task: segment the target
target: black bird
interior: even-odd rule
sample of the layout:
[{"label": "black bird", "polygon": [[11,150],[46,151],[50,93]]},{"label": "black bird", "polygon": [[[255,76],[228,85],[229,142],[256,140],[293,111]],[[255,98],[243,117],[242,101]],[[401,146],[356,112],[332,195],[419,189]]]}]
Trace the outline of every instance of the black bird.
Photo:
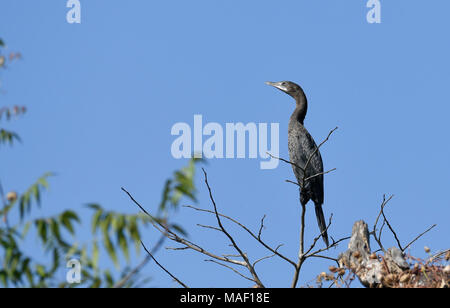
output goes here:
[{"label": "black bird", "polygon": [[321,155],[314,140],[304,126],[304,121],[307,111],[307,98],[302,88],[293,82],[289,81],[284,81],[280,82],[265,82],[270,85],[284,92],[294,98],[296,102],[296,107],[290,118],[288,129],[288,145],[290,160],[292,164],[293,170],[298,182],[302,186],[300,190],[300,203],[305,207],[309,200],[314,201],[317,220],[325,245],[329,246],[328,236],[326,230],[326,224],[322,208],[324,197],[323,170],[323,164]]}]

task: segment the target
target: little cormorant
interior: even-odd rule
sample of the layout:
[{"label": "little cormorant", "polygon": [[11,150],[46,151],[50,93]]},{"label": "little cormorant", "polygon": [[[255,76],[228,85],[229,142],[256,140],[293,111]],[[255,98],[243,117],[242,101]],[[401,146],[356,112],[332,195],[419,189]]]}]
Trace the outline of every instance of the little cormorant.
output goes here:
[{"label": "little cormorant", "polygon": [[309,200],[314,201],[317,220],[325,245],[329,246],[328,236],[326,230],[326,225],[322,207],[324,196],[323,171],[323,164],[321,155],[314,140],[304,126],[304,121],[307,111],[307,98],[302,88],[298,85],[289,81],[284,81],[280,82],[265,82],[270,85],[284,92],[294,98],[296,102],[296,107],[290,118],[288,129],[288,145],[290,160],[293,170],[298,182],[302,186],[300,189],[300,203],[305,207]]}]

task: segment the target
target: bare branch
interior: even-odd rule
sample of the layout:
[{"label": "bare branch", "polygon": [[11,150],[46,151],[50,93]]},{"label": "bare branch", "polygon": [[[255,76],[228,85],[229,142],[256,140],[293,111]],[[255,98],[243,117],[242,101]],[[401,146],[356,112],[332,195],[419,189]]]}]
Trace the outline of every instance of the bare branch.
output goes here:
[{"label": "bare branch", "polygon": [[289,183],[297,185],[301,190],[301,185],[297,182],[295,182],[291,180],[284,180],[288,183]]},{"label": "bare branch", "polygon": [[329,222],[324,231],[322,232],[315,238],[314,239],[309,249],[303,254],[308,255],[308,253],[312,251],[312,250],[315,246],[320,238],[326,233],[331,225],[332,221],[333,214],[331,214],[329,220]]},{"label": "bare branch", "polygon": [[386,223],[386,220],[384,219],[381,227],[379,231],[379,234],[377,238],[376,231],[379,219],[383,215],[384,218],[384,214],[383,211],[385,207],[394,196],[395,195],[391,195],[387,200],[385,195],[383,195],[383,199],[382,204],[381,204],[379,213],[375,221],[372,232],[371,233],[382,251],[385,252],[385,250],[382,244],[381,240],[381,236],[383,228]]},{"label": "bare branch", "polygon": [[[261,239],[261,235],[264,225],[264,221],[266,217],[266,215],[264,215],[261,220],[260,227],[258,234],[258,238],[259,240]],[[277,250],[276,248],[275,251]]]},{"label": "bare branch", "polygon": [[[254,268],[256,264],[266,259],[272,258],[272,257],[276,256],[275,252],[274,254],[267,256],[261,258],[257,260],[253,263],[253,266]],[[282,244],[281,244],[277,246],[275,250],[276,251],[282,246],[284,245]]]},{"label": "bare branch", "polygon": [[[125,276],[114,285],[113,288],[121,288],[135,275],[140,271],[142,270],[142,269],[151,259],[150,255],[147,255],[142,261],[139,265],[138,265]],[[158,241],[152,249],[152,254],[155,254],[160,248],[164,242],[166,238],[166,236],[165,235],[161,235],[160,239]]]},{"label": "bare branch", "polygon": [[178,283],[185,288],[190,288],[182,282],[177,278],[161,265],[147,249],[141,240],[141,245],[142,245],[144,249],[157,265],[162,269]]},{"label": "bare branch", "polygon": [[185,247],[167,247],[164,249],[171,250],[186,250],[191,248],[187,246],[183,246]]},{"label": "bare branch", "polygon": [[318,256],[316,255],[325,251],[327,251],[334,247],[338,246],[338,244],[342,242],[351,238],[349,235],[349,237],[345,237],[335,241],[333,238],[333,242],[327,247],[319,249],[307,255],[307,257],[315,257]]},{"label": "bare branch", "polygon": [[334,168],[332,169],[331,169],[327,171],[319,173],[318,173],[309,177],[304,180],[305,182],[309,180],[318,176],[327,174],[332,172],[338,169]]},{"label": "bare branch", "polygon": [[299,275],[302,265],[306,259],[304,253],[304,239],[305,221],[306,207],[305,205],[301,203],[302,210],[301,215],[300,236],[300,245],[298,256],[298,261],[294,272],[294,276],[292,281],[291,288],[295,288],[297,285],[299,277]]},{"label": "bare branch", "polygon": [[320,255],[320,253],[327,251],[334,247],[338,246],[339,243],[350,238],[348,237],[342,238],[336,241],[332,238],[331,238],[333,242],[327,247],[319,249],[312,251],[317,244],[318,241],[322,236],[325,232],[327,232],[331,225],[333,215],[330,216],[329,222],[325,230],[318,236],[314,239],[311,245],[307,251],[305,251],[304,246],[304,228],[305,224],[304,220],[306,209],[303,205],[302,207],[301,231],[300,240],[300,245],[299,260],[296,266],[296,269],[294,273],[294,277],[291,285],[292,289],[296,287],[298,281],[301,268],[303,264],[308,258],[312,257],[329,259],[337,262],[337,259],[325,256]]},{"label": "bare branch", "polygon": [[247,258],[246,254],[244,254],[237,244],[234,239],[226,230],[222,224],[219,213],[218,214],[216,203],[213,197],[211,189],[208,180],[206,171],[202,168],[204,174],[205,182],[209,192],[210,199],[212,203],[214,208],[214,212],[219,226],[222,231],[228,238],[233,246],[239,254],[240,254],[253,278],[255,283],[257,283],[260,287],[264,287],[263,283],[260,280],[256,272],[250,263],[249,259]]},{"label": "bare branch", "polygon": [[[174,232],[164,225],[159,221],[155,219],[152,219],[151,222],[154,228],[160,232],[161,234],[165,234],[169,239],[175,242],[182,244],[187,247],[193,250],[208,256],[212,258],[237,265],[246,266],[246,262],[231,259],[219,256],[204,249],[198,245],[179,236]],[[148,215],[153,218],[134,198],[128,191],[123,188],[122,189],[130,198],[142,211]]]},{"label": "bare branch", "polygon": [[[291,264],[292,266],[296,267],[296,263],[290,259],[280,253],[263,241],[259,236],[254,233],[244,225],[235,219],[220,213],[219,214],[220,216],[234,223],[246,231],[252,237],[257,241],[265,248],[275,254],[279,257]],[[197,211],[204,212],[212,214],[214,214],[214,212],[209,210],[193,207],[195,206],[188,205],[184,205],[184,207],[190,208]]]},{"label": "bare branch", "polygon": [[241,255],[233,254],[222,254],[222,256],[227,257],[241,257]]},{"label": "bare branch", "polygon": [[197,226],[205,228],[210,229],[221,232],[222,230],[216,227],[211,226],[207,225],[197,224]]},{"label": "bare branch", "polygon": [[240,276],[250,281],[255,282],[254,279],[248,277],[241,273],[237,270],[232,267],[227,265],[211,259],[207,260],[204,261],[208,262],[212,262],[227,268],[232,270],[234,272]]},{"label": "bare branch", "polygon": [[380,207],[380,211],[376,219],[374,224],[373,231],[375,231],[380,217],[381,217],[382,213],[382,211],[384,208],[394,196],[395,195],[392,195],[387,199],[386,200],[385,195],[383,195],[383,199],[382,203]]},{"label": "bare branch", "polygon": [[134,198],[125,188],[121,187],[121,190],[125,192],[129,197],[141,210],[142,211],[151,218],[154,219],[154,217],[145,210]]},{"label": "bare branch", "polygon": [[381,210],[382,215],[388,227],[391,231],[392,232],[400,250],[404,251],[404,250],[401,245],[400,241],[396,233],[391,225],[387,219],[384,213],[384,207],[382,207]]},{"label": "bare branch", "polygon": [[435,254],[431,257],[429,258],[429,262],[432,262],[438,258],[444,255],[445,255],[450,252],[450,249],[445,249],[447,250],[441,251]]},{"label": "bare branch", "polygon": [[[333,261],[337,263],[338,265],[338,259],[326,256],[315,254],[311,254],[313,255],[309,255],[309,257],[320,258],[321,258]],[[347,237],[346,239],[348,239]]]},{"label": "bare branch", "polygon": [[310,163],[313,156],[319,151],[320,147],[328,141],[330,137],[338,128],[339,127],[335,127],[335,128],[331,130],[327,136],[319,145],[313,152],[308,159],[303,170],[306,170]]},{"label": "bare branch", "polygon": [[304,172],[305,170],[305,169],[294,163],[288,160],[278,157],[275,156],[268,152],[265,153],[267,154],[272,158],[274,158],[280,160],[293,166],[297,168],[298,168]]},{"label": "bare branch", "polygon": [[438,225],[435,224],[433,225],[425,231],[417,236],[417,237],[408,244],[402,249],[403,252],[409,247],[416,241],[421,237]]}]

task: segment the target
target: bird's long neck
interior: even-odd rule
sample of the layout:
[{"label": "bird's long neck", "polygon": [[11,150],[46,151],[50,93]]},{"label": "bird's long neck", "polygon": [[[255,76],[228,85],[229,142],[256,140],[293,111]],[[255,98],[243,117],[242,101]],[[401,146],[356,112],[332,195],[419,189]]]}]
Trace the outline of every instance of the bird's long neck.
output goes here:
[{"label": "bird's long neck", "polygon": [[296,108],[293,113],[290,119],[294,119],[303,125],[304,121],[307,111],[307,99],[304,93],[300,93],[295,97],[296,103]]}]

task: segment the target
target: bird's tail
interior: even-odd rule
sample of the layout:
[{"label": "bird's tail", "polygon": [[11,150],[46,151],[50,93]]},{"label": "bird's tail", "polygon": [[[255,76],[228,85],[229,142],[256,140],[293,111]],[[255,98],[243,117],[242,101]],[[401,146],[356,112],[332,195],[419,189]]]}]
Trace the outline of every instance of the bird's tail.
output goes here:
[{"label": "bird's tail", "polygon": [[322,237],[327,247],[329,246],[329,244],[328,237],[326,229],[327,229],[325,220],[322,208],[323,207],[319,204],[315,204],[315,211],[318,223]]}]

